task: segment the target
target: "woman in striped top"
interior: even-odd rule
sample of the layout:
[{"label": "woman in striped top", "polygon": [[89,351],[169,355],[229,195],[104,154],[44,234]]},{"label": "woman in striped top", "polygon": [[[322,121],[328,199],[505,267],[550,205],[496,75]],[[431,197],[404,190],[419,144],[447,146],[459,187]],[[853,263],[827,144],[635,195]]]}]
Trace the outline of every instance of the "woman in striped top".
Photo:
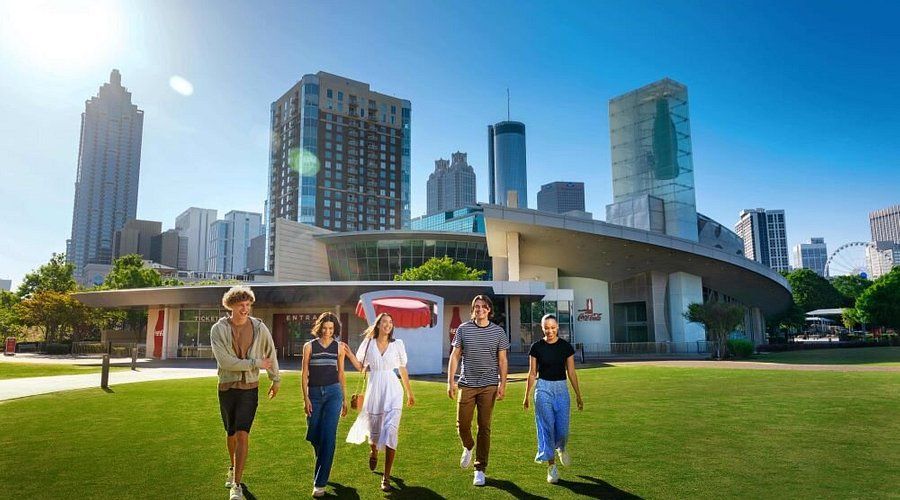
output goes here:
[{"label": "woman in striped top", "polygon": [[323,497],[333,462],[336,440],[336,434],[339,418],[345,416],[347,412],[344,366],[344,349],[340,344],[341,324],[336,315],[330,312],[323,312],[317,319],[311,332],[315,338],[304,345],[303,350],[302,375],[302,385],[305,412],[308,426],[306,438],[313,445],[315,457],[313,497]]}]

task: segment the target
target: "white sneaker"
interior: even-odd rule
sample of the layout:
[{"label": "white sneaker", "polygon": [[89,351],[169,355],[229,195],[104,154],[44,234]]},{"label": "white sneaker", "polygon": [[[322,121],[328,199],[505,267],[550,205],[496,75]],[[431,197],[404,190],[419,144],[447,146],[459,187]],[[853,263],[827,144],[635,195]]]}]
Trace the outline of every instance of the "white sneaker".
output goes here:
[{"label": "white sneaker", "polygon": [[326,491],[325,488],[315,487],[313,489],[312,496],[315,497],[322,497],[324,496]]},{"label": "white sneaker", "polygon": [[547,474],[547,478],[546,479],[548,483],[554,484],[558,483],[559,479],[558,467],[554,464],[549,467]]},{"label": "white sneaker", "polygon": [[478,486],[484,486],[486,478],[484,472],[479,470],[476,470],[474,474],[473,483],[473,485]]},{"label": "white sneaker", "polygon": [[564,449],[556,449],[557,453],[559,457],[559,461],[561,465],[568,467],[571,463],[571,458],[568,452]]},{"label": "white sneaker", "polygon": [[464,447],[460,460],[460,467],[465,469],[471,466],[472,460],[473,449],[468,449]]},{"label": "white sneaker", "polygon": [[229,500],[244,500],[243,489],[240,483],[233,483],[230,489],[230,493]]},{"label": "white sneaker", "polygon": [[227,474],[227,478],[225,483],[225,487],[227,488],[231,488],[234,482],[234,468],[230,467],[228,470]]}]

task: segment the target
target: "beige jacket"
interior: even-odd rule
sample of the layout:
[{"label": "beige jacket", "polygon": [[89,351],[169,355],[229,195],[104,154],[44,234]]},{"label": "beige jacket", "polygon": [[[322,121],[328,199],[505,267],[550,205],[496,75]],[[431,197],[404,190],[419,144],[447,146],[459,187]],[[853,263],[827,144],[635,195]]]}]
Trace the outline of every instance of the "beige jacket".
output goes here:
[{"label": "beige jacket", "polygon": [[245,360],[237,356],[233,346],[233,333],[228,316],[222,318],[211,327],[210,336],[212,351],[217,362],[219,384],[241,381],[242,377],[242,372],[246,372],[245,381],[249,383],[258,382],[259,378],[259,361],[264,358],[270,358],[273,362],[271,368],[267,370],[269,379],[274,383],[280,383],[280,375],[274,343],[270,332],[262,320],[253,317],[249,318],[253,326],[253,338]]}]

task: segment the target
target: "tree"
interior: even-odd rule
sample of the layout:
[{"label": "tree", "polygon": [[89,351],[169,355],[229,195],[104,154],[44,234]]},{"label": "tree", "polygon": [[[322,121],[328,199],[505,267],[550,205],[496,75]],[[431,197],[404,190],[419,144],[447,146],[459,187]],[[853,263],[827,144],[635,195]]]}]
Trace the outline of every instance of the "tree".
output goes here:
[{"label": "tree", "polygon": [[0,289],[0,342],[7,336],[11,336],[20,337],[23,332],[21,323],[14,307],[21,301],[17,294]]},{"label": "tree", "polygon": [[831,283],[834,287],[845,299],[844,305],[848,307],[853,307],[857,298],[869,287],[872,285],[872,281],[857,275],[846,275],[842,276],[837,276],[831,279]]},{"label": "tree", "polygon": [[434,257],[425,262],[421,266],[406,269],[400,274],[394,277],[394,281],[473,281],[480,280],[487,271],[473,269],[461,262],[456,261],[448,256],[445,256],[440,258]]},{"label": "tree", "polygon": [[842,324],[848,329],[852,331],[859,325],[864,325],[871,322],[866,313],[856,308],[844,308],[842,311]]},{"label": "tree", "polygon": [[693,303],[689,305],[687,310],[683,315],[689,322],[702,324],[705,328],[708,339],[716,341],[717,345],[717,358],[727,358],[727,342],[729,334],[739,325],[743,322],[745,312],[742,306],[734,304],[716,301],[710,301],[703,303]]},{"label": "tree", "polygon": [[[141,256],[136,254],[129,254],[114,260],[113,267],[105,279],[101,289],[108,289],[115,290],[120,289],[147,288],[163,286],[163,281],[158,271],[146,266]],[[106,311],[107,323],[113,321],[123,324],[136,335],[140,334],[147,321],[147,310],[130,309],[126,310]]]},{"label": "tree", "polygon": [[65,254],[53,253],[49,262],[39,267],[36,271],[26,274],[16,294],[22,299],[38,292],[52,291],[62,293],[67,293],[77,289],[77,284],[74,278],[74,264],[66,261]]},{"label": "tree", "polygon": [[895,267],[888,273],[879,278],[859,296],[856,302],[856,308],[871,319],[872,323],[891,328],[896,330],[900,329],[900,267]]},{"label": "tree", "polygon": [[41,328],[44,333],[46,342],[50,343],[65,340],[66,334],[73,332],[79,332],[92,327],[92,318],[89,308],[72,297],[69,293],[48,290],[34,292],[17,304],[14,308],[22,324]]},{"label": "tree", "polygon": [[844,298],[827,279],[820,276],[810,269],[798,269],[786,274],[785,276],[791,288],[795,303],[805,312],[825,308],[838,308],[844,304]]},{"label": "tree", "polygon": [[766,318],[767,324],[770,329],[777,331],[782,330],[786,330],[794,332],[802,331],[805,326],[805,313],[803,309],[794,302],[792,297],[791,305],[782,312],[770,316]]}]

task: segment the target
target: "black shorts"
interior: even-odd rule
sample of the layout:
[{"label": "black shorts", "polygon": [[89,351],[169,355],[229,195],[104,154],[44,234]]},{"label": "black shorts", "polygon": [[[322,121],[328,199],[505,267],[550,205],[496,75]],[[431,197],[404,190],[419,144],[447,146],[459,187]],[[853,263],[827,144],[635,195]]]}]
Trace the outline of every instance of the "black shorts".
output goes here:
[{"label": "black shorts", "polygon": [[238,431],[244,431],[249,433],[255,416],[258,404],[258,388],[250,389],[238,389],[232,388],[225,391],[218,391],[218,395],[221,415],[224,427],[228,435],[232,436]]}]

